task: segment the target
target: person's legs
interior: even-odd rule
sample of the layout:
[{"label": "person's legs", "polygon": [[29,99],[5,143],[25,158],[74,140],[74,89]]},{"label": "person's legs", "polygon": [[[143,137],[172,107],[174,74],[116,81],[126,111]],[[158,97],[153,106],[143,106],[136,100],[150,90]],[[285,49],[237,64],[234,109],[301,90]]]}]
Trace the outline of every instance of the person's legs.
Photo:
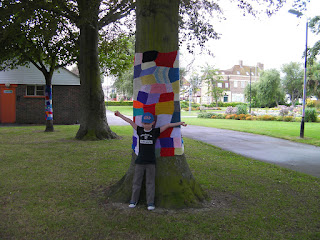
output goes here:
[{"label": "person's legs", "polygon": [[148,206],[150,204],[154,204],[155,190],[155,164],[148,164],[146,167],[146,188],[147,202]]},{"label": "person's legs", "polygon": [[133,182],[132,193],[131,201],[129,202],[136,203],[137,203],[139,199],[142,182],[144,174],[145,167],[144,165],[136,164],[135,166],[135,170]]}]

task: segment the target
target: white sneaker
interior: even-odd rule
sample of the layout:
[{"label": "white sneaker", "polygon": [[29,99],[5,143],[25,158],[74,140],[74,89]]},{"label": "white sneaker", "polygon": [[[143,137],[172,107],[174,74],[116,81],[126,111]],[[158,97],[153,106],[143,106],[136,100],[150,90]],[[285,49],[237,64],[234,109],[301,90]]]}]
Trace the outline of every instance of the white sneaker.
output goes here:
[{"label": "white sneaker", "polygon": [[136,202],[130,202],[129,207],[130,208],[135,208],[137,204]]},{"label": "white sneaker", "polygon": [[155,205],[153,204],[148,204],[148,205],[147,209],[150,210],[155,210]]}]

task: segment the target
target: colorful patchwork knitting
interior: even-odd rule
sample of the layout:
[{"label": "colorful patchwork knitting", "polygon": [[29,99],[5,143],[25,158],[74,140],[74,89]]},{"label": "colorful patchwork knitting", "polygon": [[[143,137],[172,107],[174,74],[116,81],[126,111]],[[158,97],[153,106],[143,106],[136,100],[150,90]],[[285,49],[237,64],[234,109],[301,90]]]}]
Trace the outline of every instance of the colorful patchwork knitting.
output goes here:
[{"label": "colorful patchwork knitting", "polygon": [[[180,122],[181,117],[180,116],[179,87],[179,55],[177,51],[166,53],[160,53],[156,51],[150,51],[142,53],[135,53],[134,72],[134,98],[133,105],[134,121],[137,125],[142,126],[141,120],[142,116],[146,112],[151,112],[155,117],[155,127],[160,127],[166,124],[171,123]],[[156,143],[156,156],[167,156],[182,155],[184,151],[183,143],[180,126],[175,128],[170,128],[163,132],[161,134]],[[137,155],[139,151],[137,142],[138,134],[134,131],[132,148]]]},{"label": "colorful patchwork knitting", "polygon": [[52,85],[46,85],[45,90],[45,106],[46,120],[53,120],[53,116],[52,99]]}]

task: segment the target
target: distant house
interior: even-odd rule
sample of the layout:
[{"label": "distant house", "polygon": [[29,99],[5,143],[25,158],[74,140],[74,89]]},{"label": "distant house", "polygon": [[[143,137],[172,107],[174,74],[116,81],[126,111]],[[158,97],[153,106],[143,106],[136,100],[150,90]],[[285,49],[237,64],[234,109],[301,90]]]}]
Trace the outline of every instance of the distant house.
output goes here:
[{"label": "distant house", "polygon": [[[18,67],[17,69],[4,71],[0,71],[0,123],[40,124],[45,124],[45,98],[44,94],[45,84],[45,80],[43,74],[34,66],[30,63],[30,67]],[[73,124],[78,123],[80,114],[80,106],[79,102],[80,94],[80,78],[76,75],[64,68],[62,68],[54,72],[52,81],[53,109],[54,124]]]},{"label": "distant house", "polygon": [[[222,76],[222,82],[218,83],[218,87],[224,88],[223,97],[218,101],[225,102],[245,102],[244,90],[247,85],[251,83],[256,82],[260,79],[260,74],[264,69],[264,65],[258,62],[256,66],[247,66],[243,65],[243,61],[240,60],[238,65],[234,65],[231,69],[217,71],[218,75]],[[201,90],[201,103],[205,104],[209,104],[215,101],[208,94],[208,87],[207,83],[203,83]]]}]

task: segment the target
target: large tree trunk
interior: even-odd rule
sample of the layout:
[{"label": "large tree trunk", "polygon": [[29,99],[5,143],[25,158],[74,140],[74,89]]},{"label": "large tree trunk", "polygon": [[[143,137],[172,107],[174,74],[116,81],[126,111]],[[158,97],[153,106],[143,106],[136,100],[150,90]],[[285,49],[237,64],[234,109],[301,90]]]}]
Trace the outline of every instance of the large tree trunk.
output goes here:
[{"label": "large tree trunk", "polygon": [[[148,51],[156,51],[160,53],[170,53],[178,50],[178,28],[179,0],[159,0],[155,1],[149,0],[137,0],[136,16],[137,14],[136,49],[136,62],[138,54],[144,53]],[[156,186],[155,205],[167,208],[180,208],[200,206],[201,202],[205,199],[205,195],[199,184],[195,180],[188,166],[182,147],[182,151],[176,152],[171,156],[167,156],[157,157],[156,168]],[[110,198],[115,201],[126,202],[130,201],[133,176],[134,172],[134,162],[136,155],[133,151],[131,163],[129,169],[123,178],[115,185],[111,187]],[[178,109],[175,109],[175,115],[177,110],[180,118],[179,89],[174,93],[179,95],[175,99],[178,104]],[[145,189],[143,184],[140,198],[140,202],[145,202]],[[134,92],[140,87],[135,84],[140,81],[135,79],[134,82]],[[138,100],[136,91],[134,95],[134,100]],[[179,87],[179,81],[174,84]],[[178,68],[175,63],[175,71]],[[158,119],[161,117],[158,114]],[[159,150],[162,154],[162,149]]]},{"label": "large tree trunk", "polygon": [[75,138],[85,140],[96,140],[117,138],[116,134],[112,132],[107,122],[104,98],[101,84],[98,54],[98,17],[100,1],[78,0],[80,15],[80,52],[79,67],[81,86],[81,108],[80,127]]}]

